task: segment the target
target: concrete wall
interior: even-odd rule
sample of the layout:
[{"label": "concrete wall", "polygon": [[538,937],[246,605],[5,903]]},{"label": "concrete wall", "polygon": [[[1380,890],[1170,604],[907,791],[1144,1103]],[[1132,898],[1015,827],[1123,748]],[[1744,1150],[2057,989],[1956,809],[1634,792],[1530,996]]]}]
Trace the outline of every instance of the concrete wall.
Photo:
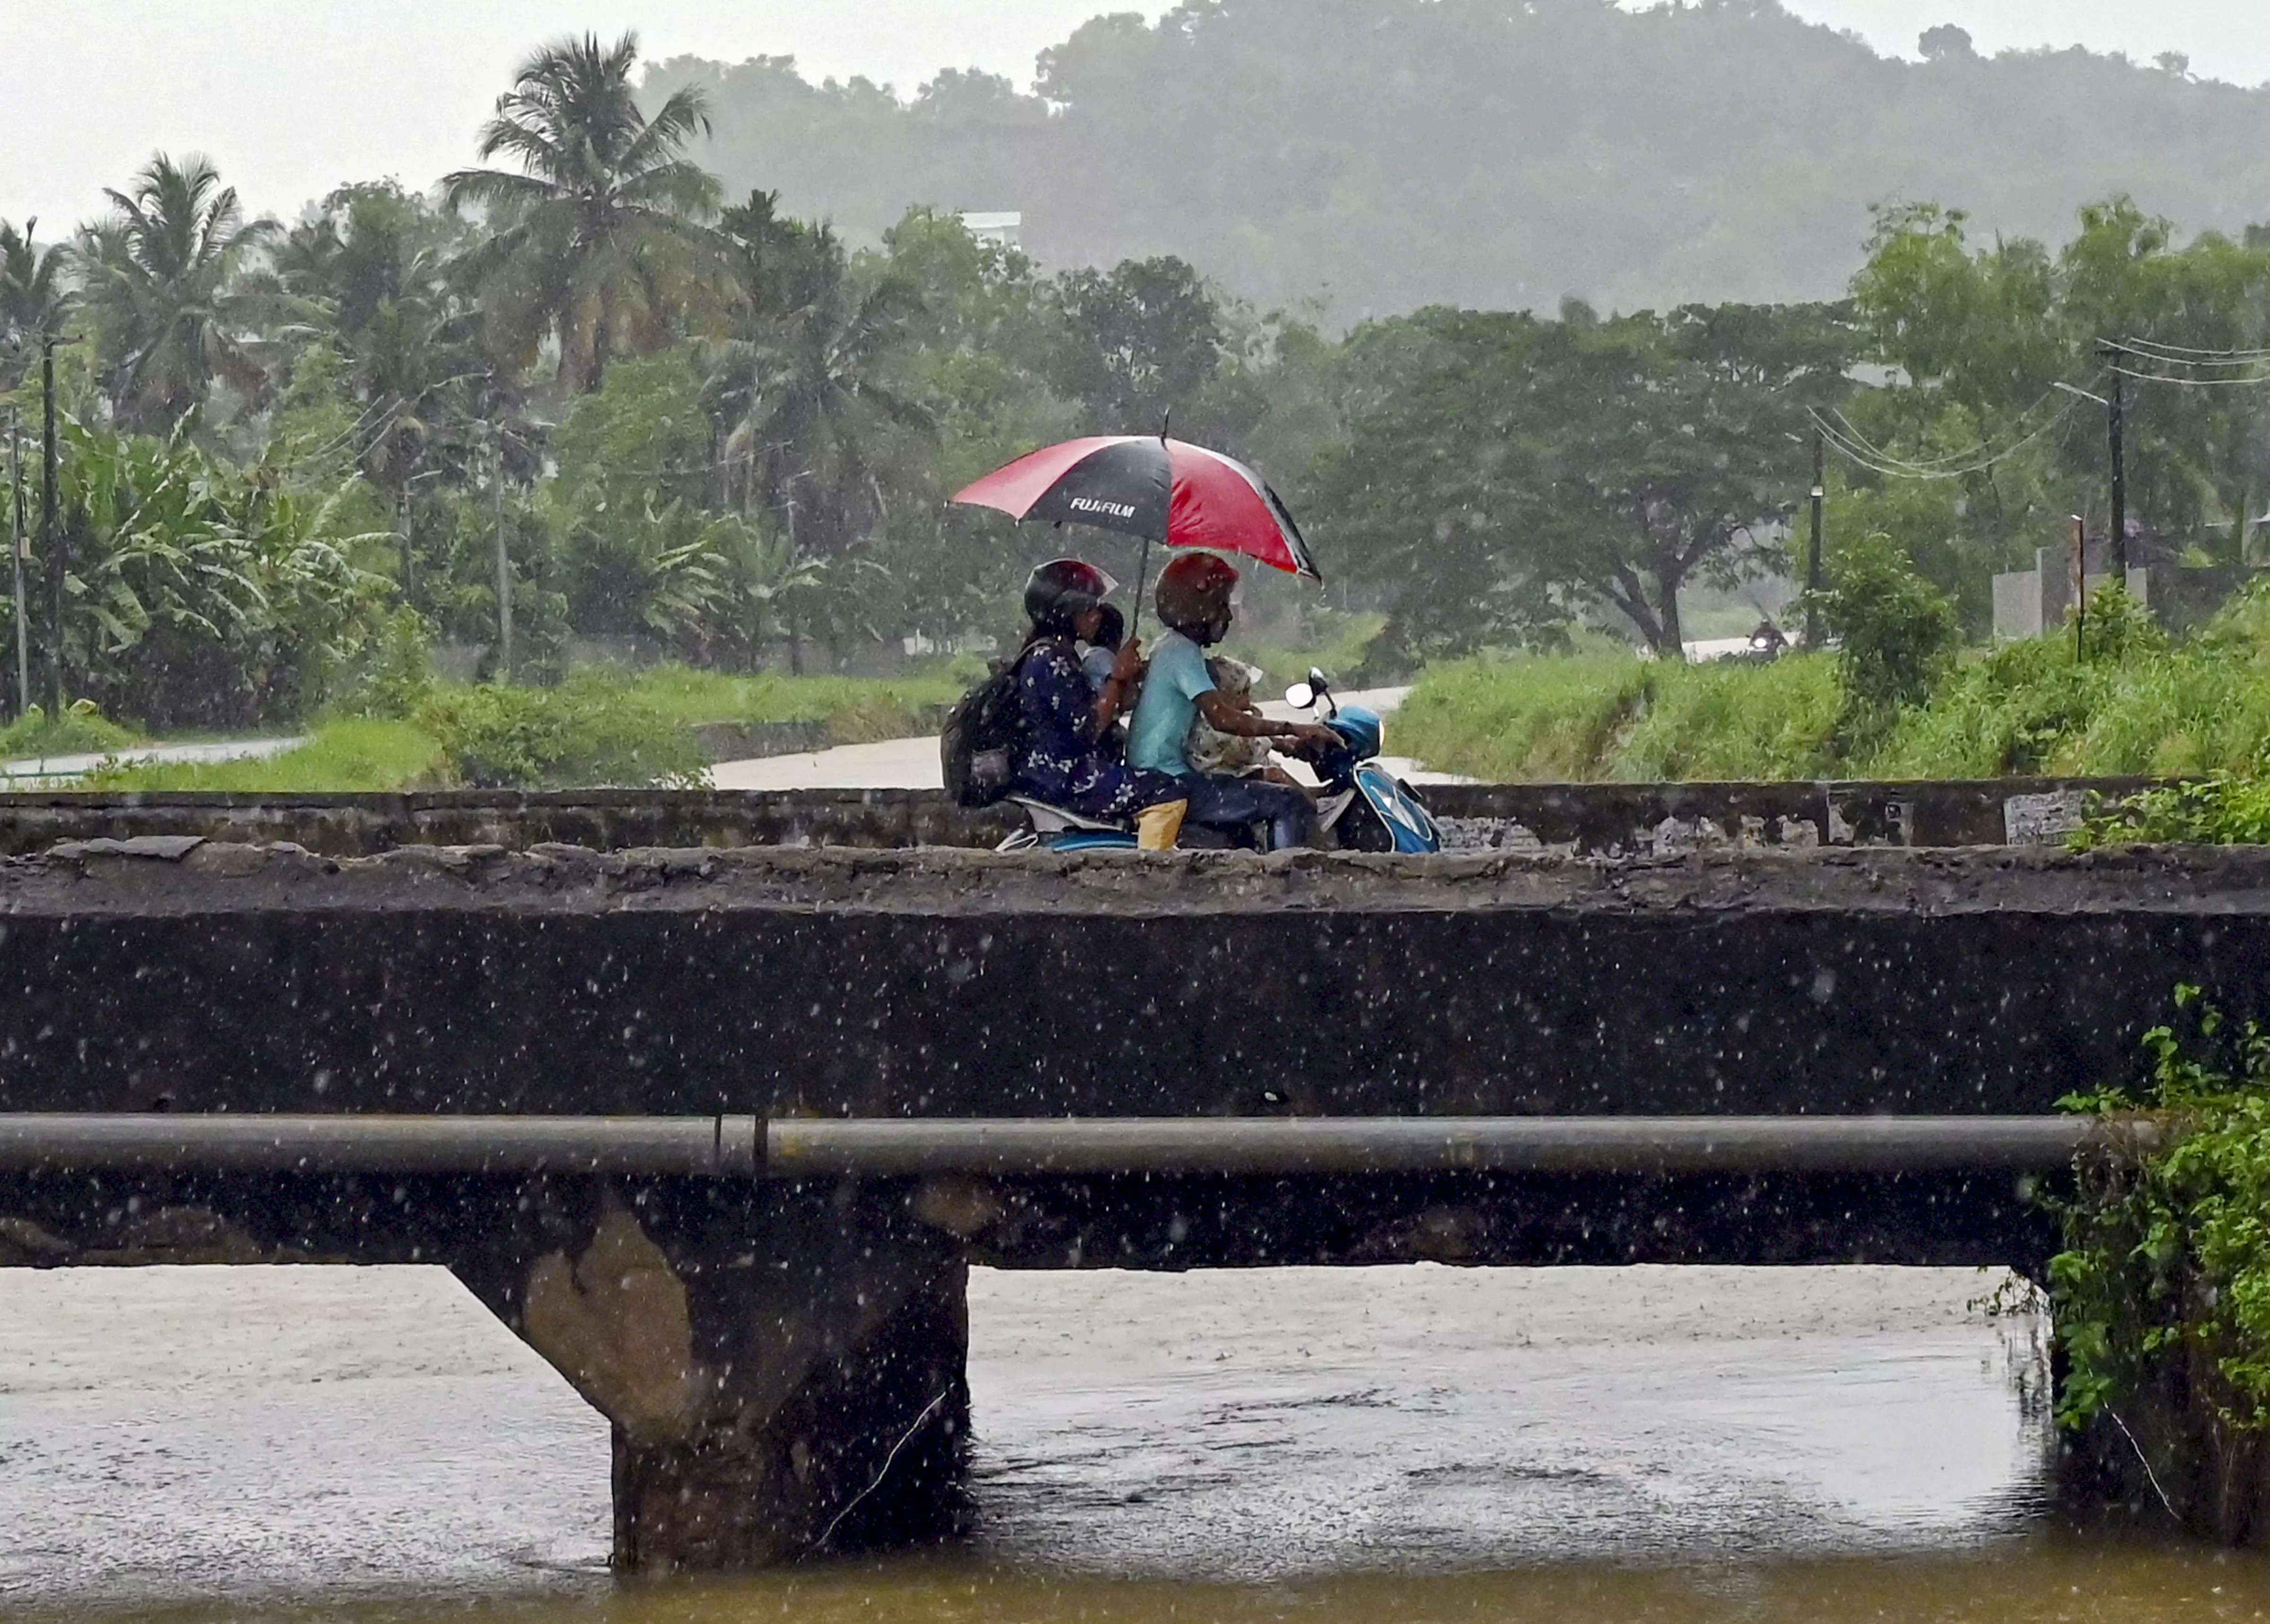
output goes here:
[{"label": "concrete wall", "polygon": [[[0,795],[0,855],[27,855],[63,841],[196,836],[234,842],[290,842],[336,857],[367,855],[411,845],[493,845],[524,850],[550,842],[599,849],[830,845],[876,849],[933,845],[991,848],[1018,826],[1015,815],[1003,810],[963,811],[938,791],[848,790],[780,792],[576,790],[543,793],[487,791],[306,796],[182,792],[108,795],[48,791]],[[1756,846],[1984,845],[2050,841],[2075,824],[2088,797],[2127,794],[2148,781],[2007,779],[1946,782],[1431,786],[1423,792],[1454,849],[1624,854]]]},{"label": "concrete wall", "polygon": [[[2075,593],[2070,546],[2036,548],[2034,569],[1996,574],[1992,578],[1993,634],[1999,639],[2027,638],[2062,625],[2072,609]],[[2110,548],[2101,541],[2088,544],[2084,555],[2088,590],[2092,593],[2111,578],[2112,562]],[[2127,590],[2140,601],[2152,604],[2162,579],[2172,567],[2127,568],[2125,577]]]},{"label": "concrete wall", "polygon": [[352,1109],[1020,1115],[1035,1113],[2031,1111],[2126,1067],[2179,979],[2200,983],[2240,1010],[2259,1005],[2270,952],[2270,850],[1702,853],[1654,859],[1391,858],[800,851],[453,853],[419,848],[342,864],[300,851],[206,843],[172,861],[68,850],[0,865],[0,1109]]}]

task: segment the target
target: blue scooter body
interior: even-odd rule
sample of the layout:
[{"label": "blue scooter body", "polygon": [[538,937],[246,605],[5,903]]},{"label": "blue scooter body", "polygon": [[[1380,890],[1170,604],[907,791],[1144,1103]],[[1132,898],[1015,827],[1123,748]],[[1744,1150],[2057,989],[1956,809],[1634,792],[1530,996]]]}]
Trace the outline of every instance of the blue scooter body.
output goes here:
[{"label": "blue scooter body", "polygon": [[[1352,788],[1376,816],[1394,852],[1414,854],[1437,852],[1442,849],[1439,830],[1424,805],[1392,775],[1375,761],[1384,738],[1381,717],[1365,707],[1335,707],[1324,723],[1346,740],[1346,748],[1326,756],[1317,766],[1325,781],[1322,794],[1325,803]],[[1340,839],[1342,848],[1369,849],[1366,843]],[[1312,689],[1329,704],[1329,695],[1319,681]]]},{"label": "blue scooter body", "polygon": [[[1333,707],[1324,723],[1346,741],[1344,748],[1327,754],[1317,766],[1324,782],[1321,796],[1328,805],[1335,796],[1353,791],[1369,809],[1396,853],[1423,854],[1441,851],[1440,833],[1427,808],[1401,782],[1373,760],[1381,749],[1384,733],[1379,716],[1364,707]],[[1133,849],[1137,840],[1131,831],[1077,826],[1045,829],[1029,807],[1028,820],[1035,826],[1005,842],[1002,850],[1035,846],[1063,852]],[[1316,697],[1332,704],[1320,678],[1315,678]],[[1355,809],[1352,805],[1334,821],[1333,835]],[[1356,842],[1354,849],[1377,849],[1367,841]]]}]

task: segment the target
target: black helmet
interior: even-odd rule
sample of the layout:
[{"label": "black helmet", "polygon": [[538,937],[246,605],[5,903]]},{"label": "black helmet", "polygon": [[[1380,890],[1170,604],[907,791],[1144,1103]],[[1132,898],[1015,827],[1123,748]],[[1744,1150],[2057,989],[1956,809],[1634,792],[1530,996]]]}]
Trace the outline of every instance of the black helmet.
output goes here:
[{"label": "black helmet", "polygon": [[1036,636],[1075,636],[1077,619],[1085,612],[1098,605],[1116,583],[1103,570],[1077,559],[1058,559],[1042,564],[1033,570],[1025,587],[1023,604]]}]

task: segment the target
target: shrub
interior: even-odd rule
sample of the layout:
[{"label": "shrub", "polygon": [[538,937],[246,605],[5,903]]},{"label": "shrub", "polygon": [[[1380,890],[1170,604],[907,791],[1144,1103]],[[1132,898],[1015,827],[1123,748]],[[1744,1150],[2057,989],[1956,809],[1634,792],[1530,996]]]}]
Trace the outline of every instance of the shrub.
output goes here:
[{"label": "shrub", "polygon": [[2219,779],[2151,790],[2092,813],[2068,842],[2073,850],[2088,850],[2106,844],[2125,842],[2227,844],[2270,843],[2270,781],[2257,779]]},{"label": "shrub", "polygon": [[2224,1467],[2247,1458],[2233,1447],[2245,1435],[2270,1432],[2270,1037],[2251,1021],[2237,1026],[2200,1001],[2196,987],[2179,987],[2177,1021],[2145,1034],[2152,1065],[2143,1086],[2069,1098],[2067,1108],[2108,1114],[2151,1112],[2158,1132],[2150,1142],[2113,1140],[2081,1157],[2075,1196],[2059,1205],[2065,1246],[2050,1266],[2054,1324],[2066,1360],[2057,1405],[2059,1420],[2076,1427],[2109,1413],[2140,1451],[2176,1434],[2205,1435]]},{"label": "shrub", "polygon": [[1961,636],[1956,604],[1915,573],[1904,552],[1886,536],[1874,535],[1839,549],[1833,563],[1834,589],[1825,594],[1822,606],[1829,626],[1843,640],[1839,662],[1845,703],[1838,730],[1850,746],[1883,732],[1901,708],[1922,703],[1951,662]]},{"label": "shrub", "polygon": [[486,788],[701,787],[708,782],[708,764],[694,735],[653,706],[634,699],[603,673],[588,673],[550,689],[490,685],[437,692],[419,708],[417,723],[434,738],[458,776],[471,785]]},{"label": "shrub", "polygon": [[1495,782],[1583,781],[1601,776],[1621,730],[1643,711],[1648,701],[1650,665],[1628,654],[1589,653],[1569,656],[1485,657],[1430,667],[1388,723],[1390,739],[1396,750],[1415,754],[1431,765]]},{"label": "shrub", "polygon": [[430,624],[416,610],[404,605],[385,618],[345,686],[345,692],[335,708],[340,716],[373,719],[400,719],[412,716],[429,700],[435,687],[431,659],[434,639]]},{"label": "shrub", "polygon": [[0,760],[98,752],[107,752],[135,742],[136,735],[106,718],[92,701],[82,700],[72,703],[53,720],[36,703],[0,731]]},{"label": "shrub", "polygon": [[1822,655],[1790,654],[1763,666],[1729,660],[1691,665],[1659,663],[1650,667],[1646,709],[1621,733],[1605,775],[1620,781],[1806,780],[1831,773],[1836,765],[1832,738],[1845,701],[1835,660]]}]

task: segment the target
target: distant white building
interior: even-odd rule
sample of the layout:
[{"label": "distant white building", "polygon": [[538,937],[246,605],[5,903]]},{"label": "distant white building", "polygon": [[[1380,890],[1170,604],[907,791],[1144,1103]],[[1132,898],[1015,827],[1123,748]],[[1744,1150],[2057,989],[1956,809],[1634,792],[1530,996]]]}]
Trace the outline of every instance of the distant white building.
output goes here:
[{"label": "distant white building", "polygon": [[1010,249],[1021,248],[1021,211],[966,211],[960,214],[960,221],[970,234],[980,241],[998,243]]}]

